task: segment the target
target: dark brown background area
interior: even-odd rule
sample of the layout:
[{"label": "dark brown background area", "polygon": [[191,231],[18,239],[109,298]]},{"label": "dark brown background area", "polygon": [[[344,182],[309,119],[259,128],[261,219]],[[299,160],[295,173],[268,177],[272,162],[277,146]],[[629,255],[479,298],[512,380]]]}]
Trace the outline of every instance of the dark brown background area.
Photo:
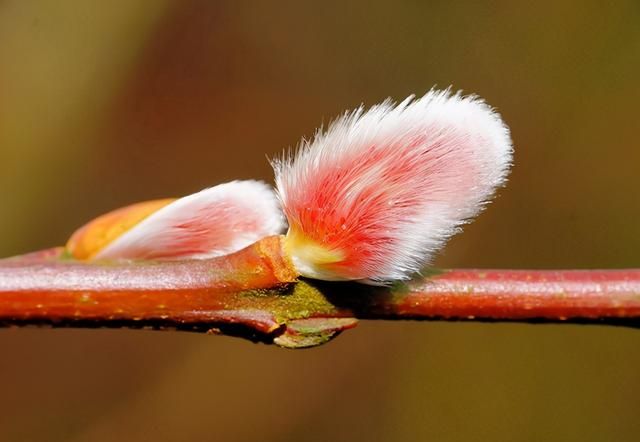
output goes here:
[{"label": "dark brown background area", "polygon": [[[489,209],[450,243],[436,261],[438,266],[539,268],[640,266],[638,107],[640,100],[640,3],[634,1],[370,2],[102,1],[2,1],[0,5],[0,253],[2,257],[63,243],[74,228],[98,214],[137,200],[183,195],[234,178],[273,179],[268,160],[344,110],[425,91],[435,85],[478,93],[500,111],[512,129],[516,161],[509,183]],[[599,327],[366,322],[323,348],[292,352],[227,338],[189,334],[107,330],[0,330],[0,441],[251,441],[336,441],[359,440],[384,441],[637,441],[640,437],[640,332],[633,330]]]}]

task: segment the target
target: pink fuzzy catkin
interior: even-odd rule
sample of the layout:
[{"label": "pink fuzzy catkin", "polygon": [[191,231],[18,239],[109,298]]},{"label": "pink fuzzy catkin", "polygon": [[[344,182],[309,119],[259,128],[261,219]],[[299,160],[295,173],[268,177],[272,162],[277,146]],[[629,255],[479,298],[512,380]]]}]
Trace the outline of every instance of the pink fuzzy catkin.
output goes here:
[{"label": "pink fuzzy catkin", "polygon": [[223,255],[237,251],[264,237],[281,233],[286,226],[274,191],[262,181],[231,181],[179,199],[158,210],[113,241],[95,255],[94,259],[200,259]]},{"label": "pink fuzzy catkin", "polygon": [[511,163],[512,149],[509,131],[497,113],[479,97],[432,90],[417,100],[412,96],[396,105],[388,100],[365,111],[362,107],[339,118],[324,131],[319,131],[311,141],[303,141],[294,156],[274,162],[277,188],[289,225],[286,244],[296,267],[302,275],[323,280],[357,280],[374,283],[408,279],[427,264],[433,255],[462,225],[479,212],[498,186],[503,185]]}]

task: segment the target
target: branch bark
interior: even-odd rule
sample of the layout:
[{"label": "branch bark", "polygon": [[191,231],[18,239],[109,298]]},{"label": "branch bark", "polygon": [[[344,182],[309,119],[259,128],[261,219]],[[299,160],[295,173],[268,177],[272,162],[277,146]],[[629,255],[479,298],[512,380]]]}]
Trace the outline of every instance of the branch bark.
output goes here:
[{"label": "branch bark", "polygon": [[636,326],[640,325],[640,269],[619,270],[445,270],[405,285],[397,284],[391,287],[373,287],[355,283],[334,283],[300,280],[283,252],[280,237],[269,237],[233,255],[206,260],[163,262],[90,264],[59,259],[59,249],[0,261],[0,323],[5,326],[42,325],[73,327],[125,327],[190,330],[238,336],[291,348],[309,347],[326,342],[344,330],[355,326],[358,319],[386,319],[542,322],[563,322]]}]

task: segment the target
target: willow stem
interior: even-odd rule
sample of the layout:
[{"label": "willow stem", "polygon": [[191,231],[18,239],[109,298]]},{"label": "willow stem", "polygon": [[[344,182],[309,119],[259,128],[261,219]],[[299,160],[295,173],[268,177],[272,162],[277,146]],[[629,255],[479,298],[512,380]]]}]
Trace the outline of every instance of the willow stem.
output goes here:
[{"label": "willow stem", "polygon": [[438,275],[411,283],[404,290],[396,290],[393,296],[383,296],[367,305],[368,314],[363,312],[367,317],[390,318],[439,318],[443,319],[524,321],[541,320],[549,321],[600,322],[609,319],[617,320],[640,319],[640,269],[622,270],[447,270]]},{"label": "willow stem", "polygon": [[292,347],[312,346],[324,342],[340,331],[355,325],[356,318],[373,319],[428,319],[492,321],[610,323],[636,326],[640,321],[640,269],[616,270],[447,270],[408,284],[389,287],[374,287],[353,283],[332,283],[299,280],[290,260],[285,255],[280,237],[268,237],[234,254],[212,259],[166,262],[91,264],[57,259],[55,250],[0,261],[0,323],[5,325],[46,324],[66,326],[142,326],[191,328],[237,334],[235,326],[245,327],[244,335]]},{"label": "willow stem", "polygon": [[[105,325],[109,322],[123,323],[127,321],[142,322],[155,321],[159,324],[174,325],[193,323],[241,322],[245,314],[239,307],[245,307],[241,293],[248,290],[277,288],[296,280],[297,275],[283,253],[281,237],[275,236],[266,238],[234,254],[205,260],[97,263],[57,260],[53,251],[45,251],[0,261],[0,319],[5,325],[46,322],[55,325]],[[272,319],[257,315],[248,325],[268,333],[279,325]]]}]

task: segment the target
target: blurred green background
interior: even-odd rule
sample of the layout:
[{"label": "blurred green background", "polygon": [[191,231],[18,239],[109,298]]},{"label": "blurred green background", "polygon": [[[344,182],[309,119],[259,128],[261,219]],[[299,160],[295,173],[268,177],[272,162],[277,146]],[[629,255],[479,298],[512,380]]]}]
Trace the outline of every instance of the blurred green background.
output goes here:
[{"label": "blurred green background", "polygon": [[[424,92],[435,85],[478,93],[500,111],[512,130],[516,163],[508,185],[487,211],[450,243],[436,261],[438,266],[539,268],[640,266],[640,219],[638,111],[640,96],[640,2],[579,0],[419,2],[327,1],[322,2],[148,1],[4,1],[0,2],[0,257],[61,244],[76,227],[101,213],[135,201],[181,195],[234,178],[273,178],[267,160],[346,109]],[[640,331],[601,327],[367,322],[323,348],[293,352],[228,338],[182,333],[106,330],[0,330],[0,441],[352,441],[640,441]]]}]

